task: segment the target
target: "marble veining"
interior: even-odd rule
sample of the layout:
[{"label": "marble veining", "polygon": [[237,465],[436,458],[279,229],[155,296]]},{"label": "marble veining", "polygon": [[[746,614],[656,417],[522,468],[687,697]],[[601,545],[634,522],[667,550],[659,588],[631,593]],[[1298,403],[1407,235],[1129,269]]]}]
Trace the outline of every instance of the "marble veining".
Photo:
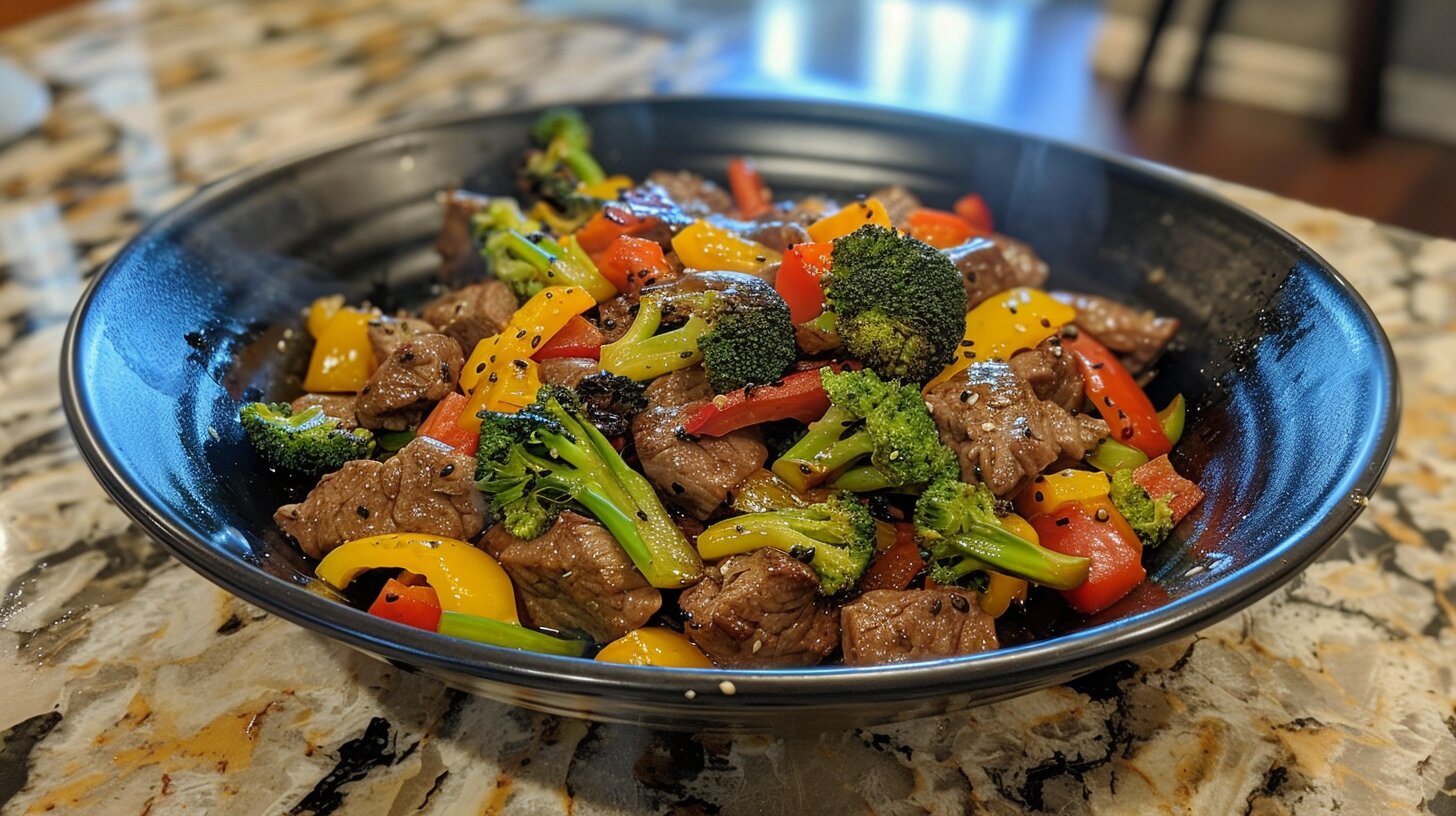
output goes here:
[{"label": "marble veining", "polygon": [[515,102],[711,87],[719,66],[710,47],[601,23],[536,19],[511,3],[492,0],[282,0],[228,4],[181,0],[109,0],[0,33],[0,52],[44,81],[55,107],[39,127],[0,146],[0,579],[0,813],[436,814],[457,813],[1150,813],[1456,813],[1456,553],[1450,551],[1456,508],[1456,246],[1210,180],[1204,182],[1285,226],[1325,255],[1368,299],[1394,342],[1405,386],[1401,439],[1385,483],[1357,524],[1323,560],[1274,596],[1207,630],[1063,686],[939,719],[802,737],[697,737],[552,718],[473,698],[386,665],[260,612],[178,565],[126,521],[79,462],[58,404],[57,357],[64,322],[87,277],[148,217],[219,174],[393,119]]}]

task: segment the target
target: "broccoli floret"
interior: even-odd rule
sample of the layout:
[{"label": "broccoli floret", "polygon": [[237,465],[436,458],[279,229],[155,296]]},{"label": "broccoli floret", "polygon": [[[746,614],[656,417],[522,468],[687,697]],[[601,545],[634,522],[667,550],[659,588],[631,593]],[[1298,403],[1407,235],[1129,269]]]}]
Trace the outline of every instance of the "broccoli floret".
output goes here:
[{"label": "broccoli floret", "polygon": [[935,425],[916,386],[881,379],[871,370],[835,372],[826,367],[820,374],[832,405],[823,417],[810,425],[807,433],[772,465],[773,472],[801,492],[828,479],[831,487],[859,492],[891,488],[918,487],[959,472],[954,454],[942,445]]},{"label": "broccoli floret", "polygon": [[544,287],[543,277],[531,263],[521,259],[512,250],[516,240],[513,236],[538,233],[542,225],[523,214],[517,201],[508,197],[491,198],[486,207],[472,216],[472,232],[488,270],[495,277],[508,285],[519,300],[523,302]]},{"label": "broccoli floret", "polygon": [[591,153],[591,132],[578,111],[570,109],[554,109],[543,114],[532,127],[532,138],[538,147],[527,154],[518,175],[518,186],[525,192],[551,204],[568,219],[584,220],[600,208],[602,201],[580,192],[579,186],[596,184],[605,178],[605,173]]},{"label": "broccoli floret", "polygon": [[881,375],[924,383],[950,363],[964,332],[967,300],[962,277],[948,258],[929,245],[888,228],[870,224],[834,241],[830,273],[824,281],[826,308],[835,315],[835,329],[848,353]]},{"label": "broccoli floret", "polygon": [[608,437],[625,436],[629,431],[629,420],[648,406],[644,393],[646,384],[601,370],[584,378],[577,385],[575,390],[582,401],[586,418]]},{"label": "broccoli floret", "polygon": [[483,411],[476,468],[477,486],[488,496],[493,514],[503,522],[508,533],[527,540],[548,531],[563,506],[574,501],[609,530],[646,579],[655,587],[683,587],[700,578],[702,562],[663,506],[645,477],[628,467],[606,437],[584,417],[582,405],[575,392],[559,386],[544,385],[533,403],[517,414]]},{"label": "broccoli floret", "polygon": [[295,414],[287,403],[246,403],[240,408],[239,418],[247,439],[258,453],[270,466],[302,475],[315,476],[335,471],[351,460],[369,458],[374,448],[374,437],[368,429],[342,430],[338,419],[325,415],[321,407],[315,405]]},{"label": "broccoli floret", "polygon": [[875,549],[876,528],[869,510],[848,493],[835,493],[825,502],[801,508],[787,508],[732,517],[711,526],[698,536],[697,547],[703,558],[711,560],[768,547],[779,549],[810,565],[819,576],[821,593],[828,596],[840,594],[852,588],[864,572]]},{"label": "broccoli floret", "polygon": [[590,258],[570,236],[561,244],[540,232],[524,233],[514,228],[506,228],[490,234],[485,242],[483,253],[496,277],[506,283],[522,303],[548,286],[580,286],[600,302],[617,293],[615,289],[600,273]]},{"label": "broccoli floret", "polygon": [[1111,482],[1110,498],[1114,506],[1129,523],[1145,546],[1156,547],[1166,539],[1173,527],[1173,513],[1167,498],[1153,498],[1133,480],[1131,469],[1124,468],[1114,473]]},{"label": "broccoli floret", "polygon": [[[602,369],[638,380],[648,380],[702,362],[711,387],[720,394],[752,384],[767,384],[779,379],[797,358],[793,327],[786,304],[774,288],[755,276],[729,272],[710,272],[691,275],[692,285],[703,287],[693,291],[680,291],[684,287],[671,283],[667,289],[645,293],[632,326],[620,340],[601,348]],[[683,326],[661,334],[657,333],[667,313],[689,315]]]},{"label": "broccoli floret", "polygon": [[914,512],[916,536],[929,569],[929,577],[938,584],[965,586],[973,584],[977,573],[988,569],[1060,590],[1073,589],[1086,581],[1090,562],[1086,558],[1063,555],[1020,538],[1003,527],[996,514],[994,496],[982,483],[973,486],[948,478],[934,482],[918,499]]}]

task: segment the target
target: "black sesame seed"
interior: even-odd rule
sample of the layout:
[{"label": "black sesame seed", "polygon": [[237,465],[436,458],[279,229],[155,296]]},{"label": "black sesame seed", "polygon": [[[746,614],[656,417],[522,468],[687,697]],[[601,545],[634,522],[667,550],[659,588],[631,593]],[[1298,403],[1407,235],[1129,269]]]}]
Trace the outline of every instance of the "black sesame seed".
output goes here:
[{"label": "black sesame seed", "polygon": [[671,483],[670,487],[672,491],[675,495],[682,495],[685,491],[685,487],[679,483],[675,481]]},{"label": "black sesame seed", "polygon": [[1050,328],[1051,324],[1050,320],[1044,317],[1040,321],[1040,325],[1045,328]]},{"label": "black sesame seed", "polygon": [[357,514],[362,518],[366,518],[366,519],[370,517],[370,510],[365,506],[361,505],[356,508]]},{"label": "black sesame seed", "polygon": [[1110,518],[1110,514],[1106,508],[1098,508],[1095,514],[1096,520],[1100,522],[1107,522]]},{"label": "black sesame seed", "polygon": [[478,364],[476,368],[476,372],[478,375],[484,373],[487,367],[486,363],[483,362]]},{"label": "black sesame seed", "polygon": [[956,611],[964,613],[969,611],[969,603],[965,596],[953,592],[950,596],[950,602],[952,606]]},{"label": "black sesame seed", "polygon": [[636,514],[639,519],[643,521],[648,521],[648,515],[643,511],[639,509]]},{"label": "black sesame seed", "polygon": [[937,616],[942,610],[942,603],[939,597],[934,597],[931,599],[930,612],[931,616]]},{"label": "black sesame seed", "polygon": [[1060,527],[1070,525],[1071,519],[1065,516],[1056,519],[1055,524]]},{"label": "black sesame seed", "polygon": [[496,383],[498,380],[498,376],[497,372],[491,372],[488,377],[488,382],[492,383]]},{"label": "black sesame seed", "polygon": [[541,342],[541,335],[536,335],[532,337],[530,345],[532,349],[538,348]]},{"label": "black sesame seed", "polygon": [[1034,496],[1034,500],[1039,503],[1045,501],[1045,497],[1043,491],[1035,491]]}]

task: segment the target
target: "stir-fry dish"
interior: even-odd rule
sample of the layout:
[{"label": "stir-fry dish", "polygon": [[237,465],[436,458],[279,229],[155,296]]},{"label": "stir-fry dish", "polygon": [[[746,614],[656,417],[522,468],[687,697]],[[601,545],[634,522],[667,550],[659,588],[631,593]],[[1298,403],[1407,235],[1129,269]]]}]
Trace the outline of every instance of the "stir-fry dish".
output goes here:
[{"label": "stir-fry dish", "polygon": [[851,201],[778,200],[746,158],[726,167],[727,189],[689,172],[655,172],[642,181],[607,175],[591,152],[591,133],[578,114],[564,109],[538,120],[512,196],[445,192],[440,295],[417,311],[388,314],[338,296],[319,299],[306,312],[313,353],[297,400],[242,405],[239,422],[263,464],[312,485],[273,517],[315,565],[319,579],[374,615],[433,632],[507,647],[640,665],[745,668],[888,664],[969,654],[998,648],[998,622],[1038,604],[1089,615],[1108,608],[1144,581],[1143,550],[1159,546],[1203,496],[1168,460],[1186,418],[1181,396],[1158,411],[1142,388],[1178,323],[1098,296],[1042,289],[1049,271],[1030,246],[995,232],[985,202],[970,192],[948,211],[923,206],[910,191],[892,186]]}]

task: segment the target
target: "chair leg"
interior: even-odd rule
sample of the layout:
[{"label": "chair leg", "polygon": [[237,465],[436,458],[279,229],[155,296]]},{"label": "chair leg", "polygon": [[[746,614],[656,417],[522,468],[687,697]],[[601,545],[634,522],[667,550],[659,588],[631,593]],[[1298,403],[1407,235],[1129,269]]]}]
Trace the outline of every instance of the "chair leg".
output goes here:
[{"label": "chair leg", "polygon": [[1348,28],[1346,93],[1345,106],[1334,132],[1335,145],[1341,149],[1353,149],[1360,146],[1380,128],[1383,74],[1387,64],[1394,0],[1355,0],[1351,4],[1351,17]]},{"label": "chair leg", "polygon": [[1201,84],[1212,39],[1221,25],[1229,4],[1229,0],[1211,0],[1201,31],[1197,49],[1185,80],[1183,92],[1186,98],[1196,96],[1201,92]]},{"label": "chair leg", "polygon": [[1151,22],[1148,37],[1136,71],[1127,88],[1123,103],[1124,114],[1134,113],[1143,92],[1151,62],[1155,54],[1158,42],[1165,29],[1178,0],[1160,0]]}]

